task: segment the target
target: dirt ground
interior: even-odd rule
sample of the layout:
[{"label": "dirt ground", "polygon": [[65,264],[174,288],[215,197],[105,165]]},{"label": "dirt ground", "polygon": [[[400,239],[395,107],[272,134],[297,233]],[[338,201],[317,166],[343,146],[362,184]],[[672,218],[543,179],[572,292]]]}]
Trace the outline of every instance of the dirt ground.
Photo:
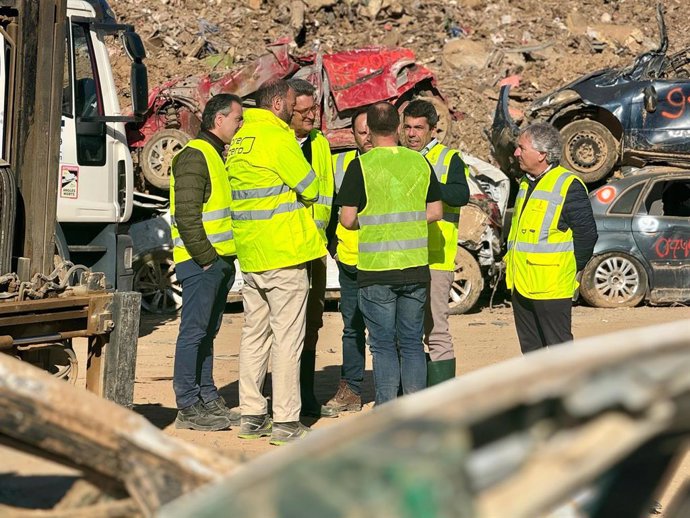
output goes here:
[{"label": "dirt ground", "polygon": [[[134,410],[150,420],[165,433],[217,451],[242,463],[276,450],[267,440],[243,441],[236,438],[236,430],[211,433],[175,429],[173,424],[176,413],[172,388],[172,372],[174,348],[179,322],[176,317],[166,318],[145,314],[141,321],[136,377]],[[503,307],[490,310],[485,307],[470,314],[451,317],[450,324],[458,355],[457,375],[461,375],[485,367],[520,354],[510,309]],[[18,453],[0,449],[0,502],[30,507],[49,507],[74,480],[75,473]],[[576,306],[573,317],[573,330],[576,339],[637,327],[690,318],[690,307],[661,308],[645,307],[630,309],[598,309]],[[216,344],[215,359],[215,379],[221,393],[232,407],[238,405],[238,358],[240,335],[243,318],[241,305],[228,305]],[[342,321],[334,303],[329,303],[318,345],[316,388],[316,396],[324,402],[335,392],[340,374]],[[659,498],[665,509],[673,495],[690,475],[690,455],[687,455]],[[363,398],[369,403],[363,411],[367,412],[373,399],[373,384],[370,358],[368,358]],[[315,428],[326,428],[349,417],[347,415],[336,419],[304,420]],[[84,344],[77,344],[78,353],[84,354]],[[83,375],[77,384],[84,384]]]}]

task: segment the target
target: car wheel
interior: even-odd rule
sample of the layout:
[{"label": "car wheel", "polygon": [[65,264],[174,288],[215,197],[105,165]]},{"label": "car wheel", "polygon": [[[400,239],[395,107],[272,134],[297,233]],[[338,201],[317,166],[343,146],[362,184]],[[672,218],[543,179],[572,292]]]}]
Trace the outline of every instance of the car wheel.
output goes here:
[{"label": "car wheel", "polygon": [[449,299],[449,313],[455,315],[463,314],[470,310],[476,304],[483,289],[484,284],[480,267],[477,261],[471,253],[462,247],[458,246],[455,262],[455,266],[454,279],[451,288]]},{"label": "car wheel", "polygon": [[182,131],[174,129],[165,129],[152,135],[150,139],[143,147],[140,160],[143,174],[147,183],[161,190],[169,190],[170,170],[172,159],[176,153],[180,151],[190,139],[189,135]]},{"label": "car wheel", "polygon": [[618,145],[616,140],[607,128],[599,122],[586,119],[582,119],[571,122],[561,129],[561,133],[564,143],[564,149],[563,162],[566,167],[580,176],[586,184],[593,183],[607,176],[612,170],[618,159]]},{"label": "car wheel", "polygon": [[142,294],[142,308],[148,312],[156,314],[176,314],[182,307],[182,289],[176,277],[174,262],[170,251],[161,251],[147,254],[135,261],[134,272],[133,289]]},{"label": "car wheel", "polygon": [[633,307],[639,304],[644,298],[647,291],[647,274],[641,263],[631,256],[621,253],[614,252],[593,257],[584,268],[581,281],[580,294],[592,306],[604,308],[627,307]]}]

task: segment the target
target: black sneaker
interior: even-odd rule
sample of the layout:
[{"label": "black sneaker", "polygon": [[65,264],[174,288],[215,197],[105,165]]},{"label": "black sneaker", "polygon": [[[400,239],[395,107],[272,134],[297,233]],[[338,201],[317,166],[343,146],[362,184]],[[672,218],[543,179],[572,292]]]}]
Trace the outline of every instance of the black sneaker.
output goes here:
[{"label": "black sneaker", "polygon": [[279,446],[287,443],[292,442],[305,436],[313,430],[298,421],[296,422],[292,422],[274,423],[274,424],[270,439],[270,444]]},{"label": "black sneaker", "polygon": [[204,403],[209,412],[214,415],[228,418],[231,426],[239,426],[241,421],[241,417],[240,413],[234,411],[227,407],[227,404],[222,396],[212,401]]},{"label": "black sneaker", "polygon": [[314,405],[302,405],[300,413],[301,416],[320,418],[320,417],[329,418],[337,418],[339,415],[339,410],[325,405],[321,405],[317,403],[312,404]]},{"label": "black sneaker", "polygon": [[242,439],[256,439],[271,435],[272,425],[271,418],[266,414],[264,415],[255,416],[249,415],[245,415],[241,416],[240,430],[237,436]]},{"label": "black sneaker", "polygon": [[192,406],[179,410],[175,422],[175,428],[180,429],[189,429],[201,431],[217,431],[226,429],[230,427],[230,421],[227,417],[215,415],[209,412],[202,402],[199,401]]}]

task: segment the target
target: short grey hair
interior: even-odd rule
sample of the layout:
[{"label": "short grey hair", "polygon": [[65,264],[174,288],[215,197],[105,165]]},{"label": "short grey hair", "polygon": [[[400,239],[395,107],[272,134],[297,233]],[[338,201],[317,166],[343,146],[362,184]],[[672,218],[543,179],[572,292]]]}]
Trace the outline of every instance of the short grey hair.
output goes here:
[{"label": "short grey hair", "polygon": [[559,131],[553,125],[543,122],[531,124],[519,132],[518,137],[524,135],[529,138],[535,150],[546,154],[546,160],[549,165],[559,165],[562,155],[563,141]]},{"label": "short grey hair", "polygon": [[315,93],[315,87],[309,82],[303,79],[292,78],[287,80],[288,85],[294,90],[297,97],[304,96],[309,96],[313,97]]}]

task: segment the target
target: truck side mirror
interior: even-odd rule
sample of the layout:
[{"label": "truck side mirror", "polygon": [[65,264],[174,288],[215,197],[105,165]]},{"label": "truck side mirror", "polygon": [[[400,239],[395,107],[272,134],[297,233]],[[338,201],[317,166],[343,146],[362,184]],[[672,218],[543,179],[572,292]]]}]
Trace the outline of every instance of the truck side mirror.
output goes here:
[{"label": "truck side mirror", "polygon": [[148,109],[148,89],[147,70],[145,65],[140,62],[133,62],[131,66],[131,93],[133,113],[137,118],[143,118]]},{"label": "truck side mirror", "polygon": [[126,52],[131,61],[135,62],[139,62],[146,58],[146,53],[144,45],[139,34],[131,30],[121,33],[121,41]]},{"label": "truck side mirror", "polygon": [[656,111],[658,102],[658,96],[656,91],[653,86],[649,85],[643,89],[644,101],[644,107],[647,112],[652,113]]}]

